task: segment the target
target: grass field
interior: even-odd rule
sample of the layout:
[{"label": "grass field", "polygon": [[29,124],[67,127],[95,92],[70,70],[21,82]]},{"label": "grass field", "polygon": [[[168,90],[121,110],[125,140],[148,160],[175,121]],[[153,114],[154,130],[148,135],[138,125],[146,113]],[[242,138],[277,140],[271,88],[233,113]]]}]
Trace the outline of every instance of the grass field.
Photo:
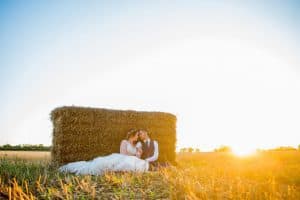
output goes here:
[{"label": "grass field", "polygon": [[300,151],[286,151],[284,152],[264,152],[248,157],[237,157],[228,153],[179,153],[177,156],[178,166],[161,169],[157,171],[144,173],[107,173],[102,176],[77,176],[70,174],[64,174],[56,172],[56,168],[49,163],[50,155],[48,152],[0,152],[0,199],[11,198],[22,199],[300,199]]}]

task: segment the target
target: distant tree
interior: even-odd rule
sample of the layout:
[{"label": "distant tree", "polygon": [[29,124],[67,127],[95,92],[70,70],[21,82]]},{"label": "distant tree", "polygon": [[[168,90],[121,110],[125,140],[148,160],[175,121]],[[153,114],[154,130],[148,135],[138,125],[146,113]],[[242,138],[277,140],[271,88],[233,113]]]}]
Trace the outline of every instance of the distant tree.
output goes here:
[{"label": "distant tree", "polygon": [[191,147],[189,147],[188,150],[189,153],[191,153],[195,150]]},{"label": "distant tree", "polygon": [[195,150],[196,153],[199,153],[200,151],[199,147],[198,149],[197,147]]},{"label": "distant tree", "polygon": [[223,145],[218,148],[214,149],[214,152],[232,152],[232,151],[231,147]]},{"label": "distant tree", "polygon": [[180,151],[182,153],[187,152],[187,148],[181,148]]},{"label": "distant tree", "polygon": [[12,146],[10,144],[7,144],[3,145],[3,147],[4,149],[9,148]]},{"label": "distant tree", "polygon": [[298,146],[298,150],[300,150],[300,143]]}]

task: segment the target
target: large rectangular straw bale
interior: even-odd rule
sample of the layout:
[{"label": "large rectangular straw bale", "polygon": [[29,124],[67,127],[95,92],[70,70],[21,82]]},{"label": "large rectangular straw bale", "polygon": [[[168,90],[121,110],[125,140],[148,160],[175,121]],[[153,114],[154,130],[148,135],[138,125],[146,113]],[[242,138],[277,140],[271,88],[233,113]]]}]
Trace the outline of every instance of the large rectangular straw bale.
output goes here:
[{"label": "large rectangular straw bale", "polygon": [[53,123],[52,156],[52,161],[57,164],[61,165],[70,162],[82,160],[89,160],[98,156],[104,156],[113,153],[118,153],[121,140],[125,139],[128,131],[132,129],[143,129],[149,132],[151,138],[158,141],[159,145],[159,161],[168,161],[172,163],[175,162],[176,134],[176,116],[170,113],[158,112],[142,112],[130,110],[114,110],[97,108],[66,106],[54,109],[51,113],[51,119]]}]

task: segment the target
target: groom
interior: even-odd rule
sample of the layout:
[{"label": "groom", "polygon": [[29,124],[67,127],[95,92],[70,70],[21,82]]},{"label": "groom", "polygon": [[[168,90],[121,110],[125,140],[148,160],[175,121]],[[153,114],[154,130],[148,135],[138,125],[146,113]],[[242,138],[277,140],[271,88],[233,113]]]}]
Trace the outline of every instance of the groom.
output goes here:
[{"label": "groom", "polygon": [[151,139],[148,134],[147,131],[143,130],[139,130],[138,133],[139,139],[141,142],[141,146],[139,147],[143,150],[142,151],[141,159],[148,161],[152,169],[156,167],[158,165],[157,161],[159,154],[158,144],[157,141]]}]

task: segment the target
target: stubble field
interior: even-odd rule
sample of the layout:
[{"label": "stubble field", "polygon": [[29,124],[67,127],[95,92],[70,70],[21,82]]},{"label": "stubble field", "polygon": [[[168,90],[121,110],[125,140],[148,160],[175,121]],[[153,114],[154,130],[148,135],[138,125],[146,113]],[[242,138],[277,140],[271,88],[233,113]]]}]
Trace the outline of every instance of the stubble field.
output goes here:
[{"label": "stubble field", "polygon": [[52,166],[49,161],[50,157],[50,152],[0,152],[0,199],[75,199],[300,199],[300,151],[275,151],[273,152],[262,152],[252,156],[244,157],[238,157],[228,153],[181,153],[177,154],[177,158],[178,166],[159,169],[160,170],[144,173],[114,173],[108,172],[101,176],[76,176],[72,174],[64,174],[58,172],[56,166]]}]

